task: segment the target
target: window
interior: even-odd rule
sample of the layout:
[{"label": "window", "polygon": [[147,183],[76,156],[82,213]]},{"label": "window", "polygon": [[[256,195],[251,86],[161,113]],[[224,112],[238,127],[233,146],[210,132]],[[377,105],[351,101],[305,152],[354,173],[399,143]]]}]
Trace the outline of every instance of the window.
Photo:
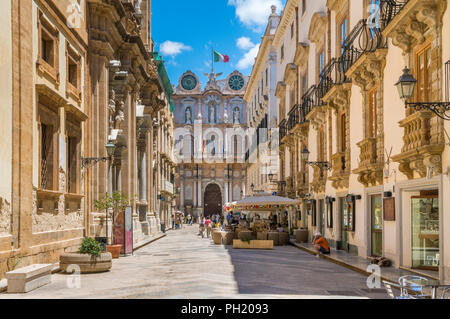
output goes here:
[{"label": "window", "polygon": [[285,59],[284,58],[284,43],[281,47],[281,51],[280,56],[281,54],[281,60]]},{"label": "window", "polygon": [[305,95],[308,88],[308,78],[306,74],[302,76],[302,84],[301,93],[302,97]]},{"label": "window", "polygon": [[67,59],[67,81],[72,87],[72,91],[75,90],[73,93],[78,96],[79,94],[80,85],[81,79],[81,56],[76,53],[73,49],[69,47],[69,44],[67,44],[67,49],[66,53]]},{"label": "window", "polygon": [[340,116],[340,144],[341,152],[345,152],[346,150],[346,114],[344,113],[343,112]]},{"label": "window", "polygon": [[318,73],[320,79],[321,74],[324,69],[325,65],[325,51],[323,50],[319,53],[318,58],[318,66],[319,68]]},{"label": "window", "polygon": [[380,29],[381,27],[380,23],[381,19],[380,4],[380,0],[369,0],[367,11],[369,15],[367,22],[369,27],[371,31],[372,38],[374,34],[376,29]]},{"label": "window", "polygon": [[306,0],[302,0],[302,15],[304,15],[306,11]]},{"label": "window", "polygon": [[41,57],[45,62],[51,66],[54,66],[54,58],[55,60],[54,53],[54,47],[55,45],[53,40],[49,35],[47,32],[43,31],[42,33],[41,40]]},{"label": "window", "polygon": [[55,165],[54,156],[55,152],[54,147],[54,129],[52,125],[45,124],[41,123],[40,128],[40,178],[40,188],[43,189],[53,190],[55,185],[54,184],[54,175]]},{"label": "window", "polygon": [[416,86],[416,102],[427,102],[430,100],[432,91],[432,81],[431,58],[431,44],[427,44],[417,51],[415,55],[417,85]]},{"label": "window", "polygon": [[294,32],[295,34],[294,29],[294,21],[291,25],[291,40],[294,36]]},{"label": "window", "polygon": [[74,136],[68,136],[67,152],[68,156],[67,161],[67,170],[68,176],[67,187],[69,193],[78,193],[77,184],[78,186],[78,165],[77,158],[78,160],[79,139]]},{"label": "window", "polygon": [[268,84],[268,69],[266,69],[265,73],[266,83],[266,87]]},{"label": "window", "polygon": [[346,18],[344,18],[342,22],[340,24],[338,29],[339,31],[339,35],[340,51],[340,55],[342,55],[344,51],[345,47],[345,43],[347,39],[348,33],[348,19]]},{"label": "window", "polygon": [[377,88],[375,87],[368,92],[368,137],[373,138],[377,137]]}]

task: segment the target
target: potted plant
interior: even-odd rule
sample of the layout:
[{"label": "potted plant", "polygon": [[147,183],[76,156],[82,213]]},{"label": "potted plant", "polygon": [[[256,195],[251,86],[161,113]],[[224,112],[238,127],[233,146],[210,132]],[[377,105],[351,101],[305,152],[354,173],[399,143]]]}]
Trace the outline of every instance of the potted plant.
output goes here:
[{"label": "potted plant", "polygon": [[[116,218],[119,214],[124,212],[126,207],[129,205],[129,199],[124,195],[120,192],[116,191],[117,192],[113,192],[111,196],[107,193],[103,198],[94,201],[94,207],[97,209],[106,211],[106,234],[107,240],[106,251],[111,253],[113,258],[119,258],[122,245],[120,244],[116,244],[114,230],[115,226],[121,226],[119,225],[115,225]],[[110,210],[112,213],[112,222],[113,228],[111,234],[111,244],[109,243],[108,228],[108,217]]]},{"label": "potted plant", "polygon": [[80,273],[90,273],[108,271],[112,265],[112,255],[108,252],[103,252],[103,248],[101,244],[92,238],[85,236],[77,253],[64,253],[60,255],[60,269],[64,272],[70,272],[77,271],[75,264],[79,269]]}]

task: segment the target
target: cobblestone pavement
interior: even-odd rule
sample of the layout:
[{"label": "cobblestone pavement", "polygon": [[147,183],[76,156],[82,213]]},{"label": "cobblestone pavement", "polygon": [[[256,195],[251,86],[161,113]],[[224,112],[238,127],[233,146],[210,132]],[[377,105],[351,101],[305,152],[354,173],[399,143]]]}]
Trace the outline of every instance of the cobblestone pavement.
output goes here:
[{"label": "cobblestone pavement", "polygon": [[277,247],[273,250],[239,250],[213,244],[211,240],[197,235],[198,225],[186,226],[180,230],[170,231],[167,236],[135,252],[133,256],[123,257],[114,260],[111,272],[81,275],[81,288],[68,288],[67,282],[72,282],[72,276],[59,273],[52,275],[52,283],[24,295],[1,293],[0,298],[198,298],[347,298],[352,297],[387,298],[383,290],[369,290],[366,285],[366,277],[360,274],[308,254],[292,246]]}]

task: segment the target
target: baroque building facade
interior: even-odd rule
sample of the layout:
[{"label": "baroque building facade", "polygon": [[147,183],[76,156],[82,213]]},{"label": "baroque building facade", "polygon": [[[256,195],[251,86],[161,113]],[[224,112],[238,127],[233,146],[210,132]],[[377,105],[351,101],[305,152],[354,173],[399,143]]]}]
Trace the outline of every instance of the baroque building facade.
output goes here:
[{"label": "baroque building facade", "polygon": [[[153,200],[167,189],[163,187],[162,178],[173,173],[173,117],[170,106],[171,87],[161,57],[153,51],[151,35],[151,0],[134,1],[130,0],[20,0],[1,2],[0,7],[4,15],[0,66],[5,78],[0,94],[4,106],[1,113],[2,133],[0,140],[3,149],[0,160],[4,182],[0,188],[0,279],[7,271],[35,263],[50,263],[58,261],[60,252],[77,250],[84,236],[106,237],[105,212],[100,212],[95,208],[94,201],[114,191],[120,191],[130,199],[130,205],[133,209],[134,243],[160,231],[160,222],[168,222],[169,215]],[[109,158],[105,145],[113,143],[115,153]],[[174,197],[173,187],[167,194]],[[109,222],[109,237],[113,225]]]},{"label": "baroque building facade", "polygon": [[450,242],[448,231],[450,224],[448,195],[450,188],[449,170],[450,142],[448,135],[450,123],[430,110],[405,106],[399,95],[396,85],[406,65],[417,81],[414,95],[409,102],[449,102],[450,43],[448,39],[450,28],[447,1],[384,0],[330,0],[308,1],[288,0],[271,44],[277,55],[277,88],[280,146],[280,166],[278,174],[278,193],[303,200],[296,217],[298,226],[309,229],[310,237],[319,230],[333,247],[363,257],[386,257],[392,260],[395,267],[401,267],[417,272],[424,272],[439,279],[450,278],[450,254],[444,249]]},{"label": "baroque building facade", "polygon": [[196,74],[188,70],[180,78],[173,97],[175,108],[175,155],[178,163],[176,185],[179,190],[179,195],[177,199],[177,207],[186,214],[190,213],[194,216],[208,215],[222,213],[222,208],[225,203],[241,199],[245,194],[246,170],[245,162],[247,137],[246,138],[247,118],[246,105],[243,99],[243,95],[247,84],[247,77],[236,71],[223,80],[216,79],[222,74],[209,73],[204,75],[209,79],[204,89]]}]

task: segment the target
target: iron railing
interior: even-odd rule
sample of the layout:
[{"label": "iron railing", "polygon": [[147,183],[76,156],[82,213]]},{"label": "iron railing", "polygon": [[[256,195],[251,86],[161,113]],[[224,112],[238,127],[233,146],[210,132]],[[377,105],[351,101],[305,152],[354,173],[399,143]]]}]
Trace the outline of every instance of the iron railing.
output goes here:
[{"label": "iron railing", "polygon": [[334,58],[325,66],[323,70],[320,74],[320,82],[318,88],[321,98],[322,98],[331,90],[333,86],[345,83],[350,81],[345,74],[345,61],[343,57],[338,58]]},{"label": "iron railing", "polygon": [[409,1],[410,0],[381,0],[380,6],[380,10],[381,28],[385,29],[390,22],[395,18]]},{"label": "iron railing", "polygon": [[365,53],[373,52],[381,48],[387,48],[387,39],[383,37],[381,28],[369,25],[367,19],[361,19],[348,36],[344,43],[342,57],[343,69],[346,73],[356,61]]}]

